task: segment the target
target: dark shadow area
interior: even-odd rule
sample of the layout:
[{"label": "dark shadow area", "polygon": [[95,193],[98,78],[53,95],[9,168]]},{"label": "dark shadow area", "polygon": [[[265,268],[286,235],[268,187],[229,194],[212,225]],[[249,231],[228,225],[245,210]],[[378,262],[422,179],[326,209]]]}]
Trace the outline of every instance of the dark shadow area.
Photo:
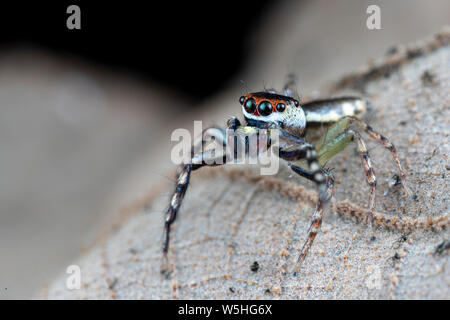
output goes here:
[{"label": "dark shadow area", "polygon": [[[132,72],[171,87],[194,99],[207,97],[223,86],[236,72],[242,68],[250,50],[249,33],[259,25],[262,13],[270,7],[270,0],[232,1],[219,5],[215,2],[203,1],[175,2],[171,1],[126,3],[105,1],[83,1],[32,2],[26,3],[19,2],[3,4],[0,13],[0,28],[2,32],[0,45],[4,46],[31,45],[81,57],[96,64]],[[69,30],[66,26],[66,21],[70,14],[66,13],[67,6],[77,4],[81,10],[81,30]]]}]

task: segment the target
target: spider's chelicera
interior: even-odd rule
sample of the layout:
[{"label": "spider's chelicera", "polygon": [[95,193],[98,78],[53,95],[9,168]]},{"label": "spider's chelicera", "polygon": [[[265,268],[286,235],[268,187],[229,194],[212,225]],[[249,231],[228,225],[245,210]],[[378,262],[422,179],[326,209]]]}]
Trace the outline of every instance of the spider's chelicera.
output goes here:
[{"label": "spider's chelicera", "polygon": [[[279,138],[278,157],[287,161],[290,168],[297,174],[316,183],[318,191],[318,201],[311,222],[307,238],[301,250],[294,271],[294,275],[298,272],[321,226],[324,208],[332,196],[334,185],[334,179],[323,166],[325,162],[341,151],[352,141],[356,142],[369,189],[369,207],[367,217],[367,223],[372,225],[375,198],[376,178],[366,145],[360,133],[363,132],[390,151],[398,171],[400,180],[408,195],[412,194],[406,184],[406,178],[397,155],[395,147],[389,140],[359,118],[368,109],[368,102],[358,97],[344,97],[322,100],[317,100],[301,105],[295,97],[293,89],[295,82],[292,75],[283,90],[283,95],[271,90],[262,92],[250,93],[239,98],[244,118],[243,124],[235,117],[230,118],[227,123],[227,128],[207,128],[204,133],[211,129],[215,130],[215,138],[225,146],[227,145],[227,131],[231,130],[238,135],[258,135],[259,131],[264,130],[270,133],[276,130]],[[191,162],[181,165],[176,184],[175,190],[166,213],[164,230],[163,247],[163,260],[162,273],[168,275],[167,255],[169,247],[171,226],[175,219],[180,207],[188,186],[191,172],[205,166],[214,166],[227,163],[225,154],[222,162],[207,161],[209,156],[206,152],[196,153],[193,145],[191,156]],[[330,124],[328,130],[315,144],[309,143],[305,138],[306,129],[314,124]]]}]

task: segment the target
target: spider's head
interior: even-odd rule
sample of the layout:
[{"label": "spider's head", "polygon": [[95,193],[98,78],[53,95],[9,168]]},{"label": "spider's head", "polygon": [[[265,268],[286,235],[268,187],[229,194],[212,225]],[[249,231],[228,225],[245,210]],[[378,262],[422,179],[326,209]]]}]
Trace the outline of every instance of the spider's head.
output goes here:
[{"label": "spider's head", "polygon": [[305,128],[306,122],[305,114],[298,101],[290,97],[268,92],[257,92],[241,96],[239,100],[242,106],[242,112],[249,125],[260,127],[274,126],[274,127],[288,130],[292,135],[300,136]]}]

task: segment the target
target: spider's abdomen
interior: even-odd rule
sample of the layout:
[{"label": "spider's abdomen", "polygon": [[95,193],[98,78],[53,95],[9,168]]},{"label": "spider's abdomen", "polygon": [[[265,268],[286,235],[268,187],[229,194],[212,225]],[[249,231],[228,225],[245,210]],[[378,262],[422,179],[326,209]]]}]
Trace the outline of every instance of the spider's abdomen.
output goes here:
[{"label": "spider's abdomen", "polygon": [[317,100],[301,105],[305,113],[307,123],[329,123],[336,122],[346,116],[361,116],[368,108],[368,102],[358,97],[343,97],[327,100]]}]

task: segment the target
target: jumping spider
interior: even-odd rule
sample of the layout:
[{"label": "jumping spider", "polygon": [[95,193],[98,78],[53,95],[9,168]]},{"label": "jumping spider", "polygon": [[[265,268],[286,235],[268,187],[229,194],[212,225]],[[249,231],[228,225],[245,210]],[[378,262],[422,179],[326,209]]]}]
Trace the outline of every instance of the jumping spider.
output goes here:
[{"label": "jumping spider", "polygon": [[[400,181],[408,195],[412,194],[407,186],[404,172],[399,161],[395,147],[389,140],[357,117],[365,113],[370,105],[362,98],[349,96],[324,100],[318,100],[300,105],[294,94],[295,79],[291,75],[283,90],[283,95],[279,94],[274,90],[250,93],[240,97],[239,101],[241,105],[244,118],[244,125],[235,117],[230,118],[227,123],[227,129],[247,134],[257,134],[260,129],[273,130],[278,130],[279,138],[278,157],[287,161],[290,168],[297,174],[314,182],[318,190],[318,200],[308,232],[308,236],[300,252],[294,271],[294,275],[298,273],[301,265],[313,243],[315,237],[321,226],[324,207],[328,203],[332,196],[334,185],[334,180],[330,173],[322,166],[325,162],[340,152],[352,141],[356,142],[369,189],[369,206],[366,223],[372,225],[375,200],[376,176],[370,160],[369,153],[359,132],[363,132],[390,151],[398,171]],[[163,260],[162,273],[168,275],[168,264],[167,255],[169,247],[171,225],[174,221],[183,199],[188,186],[191,172],[205,166],[218,165],[207,160],[209,155],[205,152],[196,155],[192,146],[191,163],[181,165],[174,193],[171,199],[165,218],[163,242]],[[306,128],[315,124],[323,124],[330,125],[327,131],[314,146],[305,139]],[[226,146],[226,129],[214,127],[203,131],[214,130],[219,133],[219,142]]]}]

